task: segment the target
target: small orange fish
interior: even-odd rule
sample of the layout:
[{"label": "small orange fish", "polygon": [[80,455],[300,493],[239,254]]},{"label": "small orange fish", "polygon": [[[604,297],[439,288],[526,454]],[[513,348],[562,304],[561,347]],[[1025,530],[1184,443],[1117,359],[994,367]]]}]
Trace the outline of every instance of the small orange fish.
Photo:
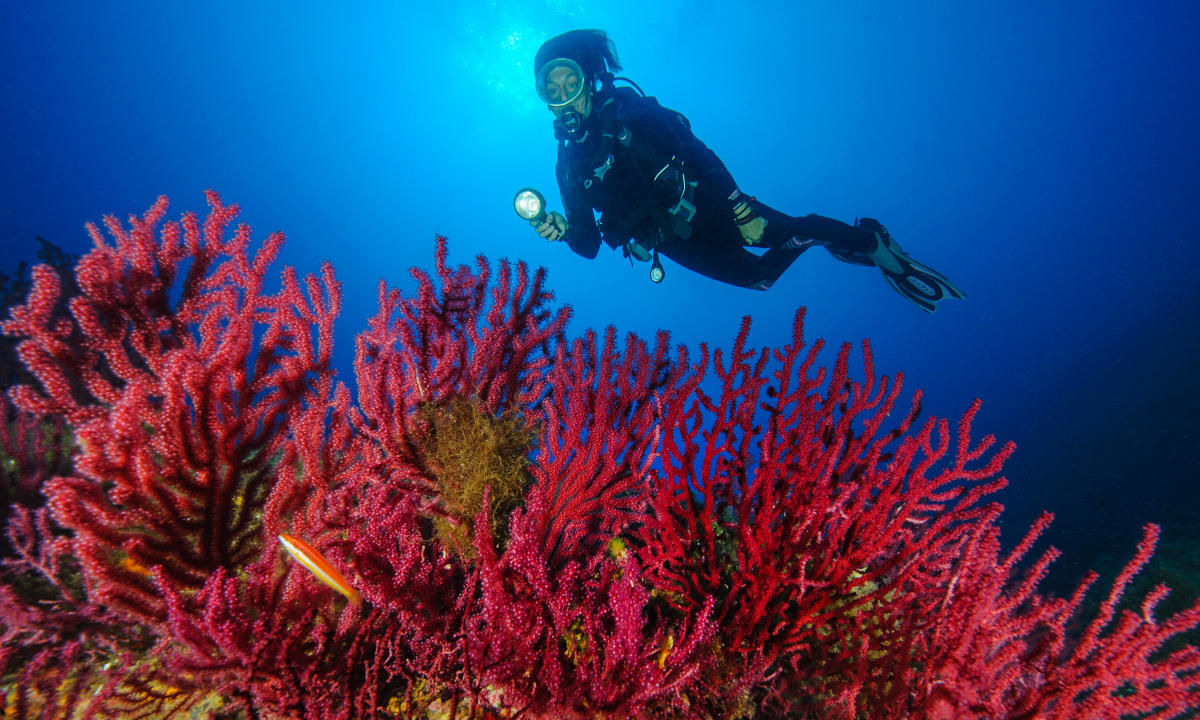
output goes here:
[{"label": "small orange fish", "polygon": [[323,555],[303,541],[291,535],[281,534],[279,538],[284,549],[295,559],[303,565],[320,580],[346,597],[354,606],[362,602],[362,595],[350,585],[341,573],[329,563]]}]

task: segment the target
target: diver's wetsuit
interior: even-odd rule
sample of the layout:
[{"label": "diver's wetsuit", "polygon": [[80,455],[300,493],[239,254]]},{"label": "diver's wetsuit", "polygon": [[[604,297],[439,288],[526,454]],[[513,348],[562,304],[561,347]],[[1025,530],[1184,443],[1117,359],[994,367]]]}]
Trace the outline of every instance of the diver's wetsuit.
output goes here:
[{"label": "diver's wetsuit", "polygon": [[[866,255],[877,245],[873,234],[836,220],[815,215],[792,217],[748,198],[757,213],[768,221],[760,244],[765,253],[750,252],[738,228],[729,199],[738,186],[720,159],[692,133],[687,118],[628,88],[606,85],[594,99],[593,108],[574,138],[555,120],[556,136],[560,141],[556,172],[569,226],[565,239],[575,252],[590,259],[596,256],[602,239],[613,248],[656,250],[691,270],[720,281],[747,288],[768,289],[806,248],[820,244],[840,259],[872,265]],[[688,181],[696,183],[688,193],[696,211],[690,222],[667,211],[676,205]],[[602,214],[598,227],[592,209]]]}]

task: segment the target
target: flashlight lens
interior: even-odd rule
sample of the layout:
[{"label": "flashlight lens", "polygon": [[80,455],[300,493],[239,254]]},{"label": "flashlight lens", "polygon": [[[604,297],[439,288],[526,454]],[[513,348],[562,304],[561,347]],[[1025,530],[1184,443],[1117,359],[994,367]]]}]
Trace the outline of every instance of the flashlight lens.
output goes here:
[{"label": "flashlight lens", "polygon": [[517,193],[514,202],[514,207],[517,214],[522,218],[526,220],[533,220],[543,213],[544,205],[544,200],[540,194],[536,191],[531,189],[525,189]]}]

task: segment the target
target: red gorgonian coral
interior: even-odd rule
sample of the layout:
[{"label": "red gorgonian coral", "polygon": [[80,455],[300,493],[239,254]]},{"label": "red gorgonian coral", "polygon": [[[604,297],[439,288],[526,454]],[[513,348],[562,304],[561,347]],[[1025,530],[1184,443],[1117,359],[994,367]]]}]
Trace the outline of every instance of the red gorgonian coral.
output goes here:
[{"label": "red gorgonian coral", "polygon": [[[853,381],[847,344],[829,369],[819,366],[822,343],[805,344],[799,312],[788,345],[751,350],[746,320],[730,351],[672,349],[664,332],[653,343],[609,331],[567,337],[568,309],[554,310],[543,272],[507,262],[451,267],[440,239],[433,276],[417,270],[411,297],[380,284],[379,311],[357,338],[354,391],[337,382],[330,358],[341,293],[330,266],[303,280],[287,267],[276,282],[269,271],[283,240],[273,234],[254,252],[247,225],[229,231],[237,211],[209,192],[210,216],[165,223],[165,198],[125,226],[110,217],[79,265],[70,322],[52,312],[60,296],[57,274],[35,269],[30,297],[3,324],[39,385],[10,389],[20,425],[2,435],[5,457],[29,459],[36,423],[64,424],[75,440],[70,470],[21,470],[15,487],[46,499],[14,509],[0,594],[6,711],[21,718],[73,712],[101,717],[155,717],[187,712],[245,718],[450,717],[810,717],[1172,717],[1197,704],[1198,651],[1162,645],[1200,622],[1200,606],[1159,622],[1151,613],[1166,589],[1155,590],[1137,614],[1115,609],[1130,577],[1149,560],[1155,527],[1098,611],[1074,636],[1068,629],[1088,584],[1069,600],[1042,597],[1036,588],[1054,554],[1020,566],[1048,517],[1010,554],[1001,554],[993,493],[1012,447],[970,438],[978,402],[957,423],[920,417],[920,393],[899,413],[901,378],[877,377],[865,342],[863,380]],[[302,539],[365,598],[352,605],[279,550],[281,533]]]}]

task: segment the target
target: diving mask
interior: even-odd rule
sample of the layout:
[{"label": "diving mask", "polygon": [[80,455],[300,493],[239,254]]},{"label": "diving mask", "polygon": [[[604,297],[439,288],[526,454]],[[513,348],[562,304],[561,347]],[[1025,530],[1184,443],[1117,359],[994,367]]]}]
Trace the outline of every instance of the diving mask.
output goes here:
[{"label": "diving mask", "polygon": [[536,88],[540,98],[551,108],[560,108],[568,106],[579,100],[586,91],[586,77],[580,65],[569,58],[557,58],[546,63],[537,76]]}]

